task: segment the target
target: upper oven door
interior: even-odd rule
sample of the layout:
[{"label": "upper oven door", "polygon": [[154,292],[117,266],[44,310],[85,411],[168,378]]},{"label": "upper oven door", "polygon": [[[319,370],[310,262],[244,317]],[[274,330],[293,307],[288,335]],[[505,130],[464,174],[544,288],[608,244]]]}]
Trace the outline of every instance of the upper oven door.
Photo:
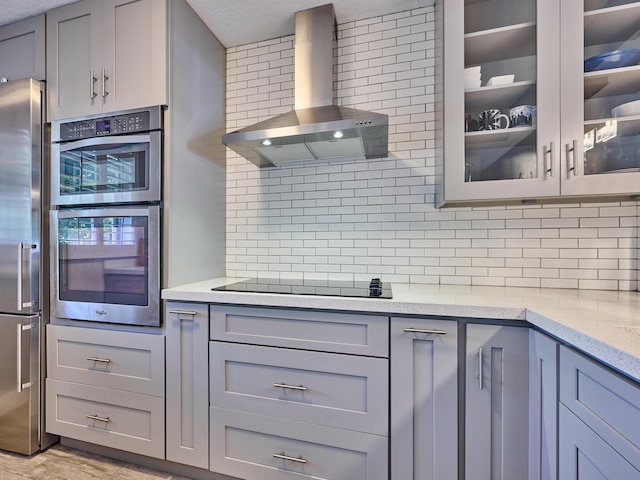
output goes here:
[{"label": "upper oven door", "polygon": [[161,197],[162,131],[156,131],[143,134],[101,137],[52,144],[51,173],[52,186],[51,191],[51,204],[61,206],[124,203],[157,202]]}]

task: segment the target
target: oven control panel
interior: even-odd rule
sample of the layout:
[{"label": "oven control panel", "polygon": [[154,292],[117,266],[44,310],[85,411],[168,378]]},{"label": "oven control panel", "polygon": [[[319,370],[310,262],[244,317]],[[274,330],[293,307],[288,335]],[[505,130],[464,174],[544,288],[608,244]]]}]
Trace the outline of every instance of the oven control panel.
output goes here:
[{"label": "oven control panel", "polygon": [[59,141],[63,141],[74,140],[104,136],[143,132],[151,130],[150,119],[150,112],[146,110],[110,116],[64,122],[59,124]]}]

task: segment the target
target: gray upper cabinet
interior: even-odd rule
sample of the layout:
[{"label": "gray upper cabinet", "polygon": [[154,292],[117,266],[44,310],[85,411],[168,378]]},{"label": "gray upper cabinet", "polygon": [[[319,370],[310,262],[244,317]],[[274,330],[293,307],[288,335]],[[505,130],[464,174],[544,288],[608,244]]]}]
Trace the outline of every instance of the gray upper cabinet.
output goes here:
[{"label": "gray upper cabinet", "polygon": [[484,0],[451,0],[444,3],[444,148],[444,188],[441,203],[463,203],[481,201],[591,197],[627,196],[640,193],[640,155],[636,146],[640,133],[640,94],[636,88],[640,75],[640,3],[622,0]]},{"label": "gray upper cabinet", "polygon": [[528,328],[504,326],[467,324],[465,423],[465,464],[466,478],[477,480],[528,479],[529,391],[528,380],[529,358]]},{"label": "gray upper cabinet", "polygon": [[455,320],[443,320],[416,318],[391,318],[390,344],[391,384],[390,388],[391,442],[391,479],[396,480],[458,480],[458,341],[457,330],[458,324]]},{"label": "gray upper cabinet", "polygon": [[167,102],[167,5],[165,0],[84,0],[51,11],[47,15],[47,61],[49,96],[49,120],[163,104]]},{"label": "gray upper cabinet", "polygon": [[8,25],[0,27],[0,77],[10,81],[19,79],[30,78],[37,80],[45,80],[45,16],[41,15]]}]

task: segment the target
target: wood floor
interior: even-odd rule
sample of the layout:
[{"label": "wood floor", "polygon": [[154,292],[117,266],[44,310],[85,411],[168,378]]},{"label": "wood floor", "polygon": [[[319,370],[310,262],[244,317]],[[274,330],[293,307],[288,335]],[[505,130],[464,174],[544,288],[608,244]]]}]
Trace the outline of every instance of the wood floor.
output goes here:
[{"label": "wood floor", "polygon": [[16,454],[0,451],[0,480],[143,480],[188,480],[187,478],[108,458],[57,444],[44,452],[28,457]]}]

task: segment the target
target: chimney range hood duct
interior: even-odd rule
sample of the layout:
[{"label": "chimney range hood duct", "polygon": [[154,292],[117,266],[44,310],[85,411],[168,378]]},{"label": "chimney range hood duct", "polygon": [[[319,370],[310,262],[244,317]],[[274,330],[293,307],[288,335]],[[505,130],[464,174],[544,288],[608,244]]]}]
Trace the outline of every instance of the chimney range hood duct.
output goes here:
[{"label": "chimney range hood duct", "polygon": [[222,142],[243,157],[261,167],[269,167],[335,158],[380,158],[388,156],[388,119],[387,115],[333,105],[333,60],[335,17],[332,3],[295,13],[295,110],[224,135]]}]

